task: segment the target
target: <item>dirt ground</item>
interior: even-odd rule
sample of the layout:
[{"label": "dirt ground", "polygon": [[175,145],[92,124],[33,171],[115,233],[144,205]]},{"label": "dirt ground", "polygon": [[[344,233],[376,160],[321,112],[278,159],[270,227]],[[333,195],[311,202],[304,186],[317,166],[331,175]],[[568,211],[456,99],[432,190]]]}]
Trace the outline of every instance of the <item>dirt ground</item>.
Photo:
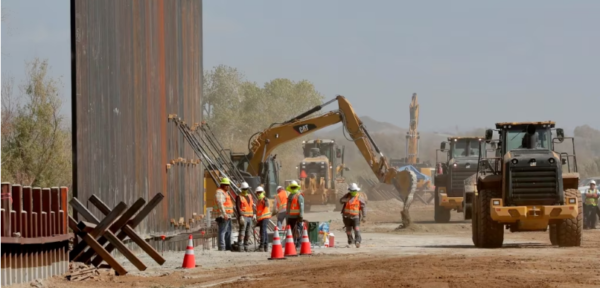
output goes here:
[{"label": "dirt ground", "polygon": [[584,230],[582,247],[572,248],[560,248],[550,245],[547,232],[514,233],[506,232],[504,247],[499,249],[475,249],[471,243],[470,222],[462,220],[462,214],[453,213],[451,224],[436,224],[433,220],[433,207],[415,203],[411,209],[412,218],[415,222],[411,228],[398,230],[400,205],[396,200],[388,201],[369,201],[368,222],[361,226],[363,241],[361,248],[346,248],[346,237],[343,232],[339,212],[332,212],[333,207],[323,207],[304,216],[310,221],[332,221],[332,232],[336,235],[335,248],[325,248],[313,247],[313,255],[269,262],[270,253],[260,252],[242,253],[209,251],[197,246],[195,251],[196,263],[200,266],[194,269],[180,269],[183,258],[183,252],[165,252],[166,263],[160,267],[144,254],[139,257],[150,267],[141,273],[123,259],[126,268],[131,272],[125,276],[103,275],[96,279],[79,282],[71,282],[59,277],[43,281],[43,287],[108,287],[112,288],[149,287],[157,288],[184,287],[292,287],[485,287],[600,287],[600,230]]}]

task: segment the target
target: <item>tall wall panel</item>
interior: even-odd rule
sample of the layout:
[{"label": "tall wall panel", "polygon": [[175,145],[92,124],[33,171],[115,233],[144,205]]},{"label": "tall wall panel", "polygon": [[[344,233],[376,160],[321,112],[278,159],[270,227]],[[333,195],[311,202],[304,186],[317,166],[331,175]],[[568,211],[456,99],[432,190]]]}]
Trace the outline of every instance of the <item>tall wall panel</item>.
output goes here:
[{"label": "tall wall panel", "polygon": [[[149,200],[157,193],[163,193],[165,197],[162,202],[137,229],[142,234],[146,235],[178,232],[170,224],[170,219],[191,218],[193,213],[203,214],[203,187],[201,165],[182,164],[173,159],[197,159],[173,123],[168,122],[168,114],[176,114],[187,122],[201,122],[202,68],[202,1],[190,0],[71,0],[72,95],[74,167],[74,196],[85,202],[93,193],[113,208],[120,200],[131,205],[139,196]],[[95,208],[94,213],[101,215]],[[169,170],[166,164],[172,164]]]}]

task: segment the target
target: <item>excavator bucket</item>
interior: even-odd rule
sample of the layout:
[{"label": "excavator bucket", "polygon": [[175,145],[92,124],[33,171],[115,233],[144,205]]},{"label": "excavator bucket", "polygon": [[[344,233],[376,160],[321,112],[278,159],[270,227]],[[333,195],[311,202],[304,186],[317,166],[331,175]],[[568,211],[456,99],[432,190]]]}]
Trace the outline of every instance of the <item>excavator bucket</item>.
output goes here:
[{"label": "excavator bucket", "polygon": [[410,216],[408,212],[411,204],[412,204],[414,195],[417,189],[417,182],[418,182],[416,173],[411,170],[407,169],[402,171],[399,171],[393,182],[393,184],[398,191],[403,202],[405,204],[401,213],[402,219],[402,224],[404,228],[410,226],[411,222]]}]

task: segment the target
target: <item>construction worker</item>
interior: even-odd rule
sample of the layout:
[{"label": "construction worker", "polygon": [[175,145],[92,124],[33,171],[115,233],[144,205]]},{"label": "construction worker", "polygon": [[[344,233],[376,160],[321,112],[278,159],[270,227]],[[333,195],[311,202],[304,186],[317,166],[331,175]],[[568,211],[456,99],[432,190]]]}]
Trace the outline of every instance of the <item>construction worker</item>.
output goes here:
[{"label": "construction worker", "polygon": [[[366,220],[366,210],[365,212],[366,205],[365,201],[360,197],[358,193],[360,190],[356,183],[351,183],[348,189],[350,191],[340,199],[340,203],[344,205],[342,212],[343,218],[343,222],[346,229],[346,233],[348,238],[348,245],[352,245],[354,241],[356,248],[359,248],[361,243],[360,226],[361,217],[360,216],[362,211],[362,221],[365,222]],[[354,239],[352,236],[352,230],[354,230]]]},{"label": "construction worker", "polygon": [[231,250],[231,232],[232,228],[231,223],[231,218],[234,212],[234,204],[229,194],[230,184],[230,180],[227,178],[222,178],[220,182],[220,187],[216,191],[212,214],[217,219],[215,219],[218,225],[218,251],[224,251]]},{"label": "construction worker", "polygon": [[260,186],[255,190],[258,200],[256,207],[256,211],[257,225],[260,229],[260,239],[259,252],[262,248],[264,252],[268,252],[268,224],[270,219],[272,215],[270,211],[269,202],[267,198],[265,198],[264,187]]},{"label": "construction worker", "polygon": [[585,214],[584,219],[584,229],[595,229],[596,225],[596,212],[598,205],[598,199],[600,195],[599,191],[596,187],[596,183],[593,179],[590,183],[590,187],[585,194],[584,210]]},{"label": "construction worker", "polygon": [[247,182],[243,182],[240,187],[241,188],[241,192],[237,199],[236,203],[236,207],[238,214],[238,219],[239,229],[238,242],[240,252],[243,238],[244,251],[248,253],[249,243],[249,238],[253,232],[253,223],[255,212],[254,214],[255,207],[253,201],[252,196],[248,194],[250,188]]},{"label": "construction worker", "polygon": [[279,230],[282,230],[283,223],[286,217],[287,213],[288,192],[281,186],[277,186],[277,194],[274,198],[274,209],[273,214],[274,212],[277,216],[277,226]]},{"label": "construction worker", "polygon": [[286,223],[291,227],[293,235],[294,242],[298,250],[299,249],[300,241],[300,237],[302,234],[302,227],[304,212],[304,198],[301,194],[299,184],[295,181],[291,181],[291,182],[287,189],[290,193],[287,204],[287,218]]}]

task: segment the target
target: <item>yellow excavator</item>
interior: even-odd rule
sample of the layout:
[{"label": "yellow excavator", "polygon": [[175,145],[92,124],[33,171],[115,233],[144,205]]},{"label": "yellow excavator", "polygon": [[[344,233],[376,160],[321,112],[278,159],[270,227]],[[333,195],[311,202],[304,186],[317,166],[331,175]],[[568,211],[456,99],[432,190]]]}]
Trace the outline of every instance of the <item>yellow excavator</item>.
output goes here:
[{"label": "yellow excavator", "polygon": [[[252,136],[249,141],[250,152],[245,158],[249,160],[245,166],[245,171],[255,176],[260,176],[259,171],[268,170],[265,163],[269,158],[274,149],[283,144],[321,129],[341,122],[349,135],[345,135],[347,139],[354,142],[372,170],[380,182],[394,186],[399,193],[404,205],[402,213],[402,221],[404,228],[411,224],[409,210],[417,184],[413,172],[406,170],[400,171],[391,166],[388,160],[379,149],[355,113],[352,107],[345,97],[339,96],[321,105],[315,107],[283,123],[274,124],[269,128]],[[308,118],[307,117],[319,111],[325,106],[336,101],[338,102],[339,109],[321,115]]]}]

